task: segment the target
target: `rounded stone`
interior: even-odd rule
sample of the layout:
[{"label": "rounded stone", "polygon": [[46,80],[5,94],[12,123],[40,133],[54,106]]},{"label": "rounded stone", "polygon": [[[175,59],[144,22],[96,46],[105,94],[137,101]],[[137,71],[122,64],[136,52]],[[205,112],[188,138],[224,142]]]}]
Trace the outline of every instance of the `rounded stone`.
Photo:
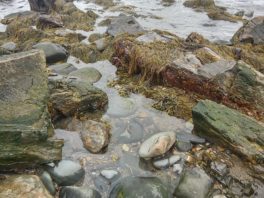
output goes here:
[{"label": "rounded stone", "polygon": [[119,173],[117,171],[113,170],[102,170],[100,174],[105,178],[109,180],[111,180],[116,177]]},{"label": "rounded stone", "polygon": [[61,64],[57,64],[49,66],[49,69],[51,69],[51,71],[61,75],[67,75],[72,72],[77,70],[78,69],[71,64],[69,63],[63,63]]},{"label": "rounded stone", "polygon": [[167,159],[163,159],[161,160],[155,161],[153,164],[154,167],[159,169],[163,169],[169,167],[169,160]]},{"label": "rounded stone", "polygon": [[41,174],[40,178],[42,182],[46,188],[50,193],[51,195],[55,195],[56,194],[56,190],[54,184],[50,175],[48,172],[45,171]]},{"label": "rounded stone", "polygon": [[139,156],[142,158],[150,158],[162,155],[164,154],[172,147],[176,140],[176,136],[174,132],[162,132],[152,136],[143,142],[139,150]]},{"label": "rounded stone", "polygon": [[100,72],[96,69],[91,67],[89,68],[82,68],[77,70],[70,73],[69,72],[68,78],[76,78],[78,80],[87,82],[91,83],[95,83],[95,82],[99,81],[102,76]]},{"label": "rounded stone", "polygon": [[49,166],[48,165],[47,170],[55,182],[60,186],[66,186],[73,185],[80,181],[84,176],[85,172],[83,168],[78,163],[68,160],[63,160],[59,162],[57,166],[53,167]]},{"label": "rounded stone", "polygon": [[91,188],[87,187],[85,187],[67,186],[68,187],[63,187],[60,192],[59,197],[60,198],[101,198],[101,196],[99,192]]},{"label": "rounded stone", "polygon": [[153,177],[127,177],[121,180],[115,185],[110,193],[109,198],[125,197],[126,198],[139,198],[143,197],[150,198],[163,198],[168,197],[170,196],[166,186],[157,178]]}]

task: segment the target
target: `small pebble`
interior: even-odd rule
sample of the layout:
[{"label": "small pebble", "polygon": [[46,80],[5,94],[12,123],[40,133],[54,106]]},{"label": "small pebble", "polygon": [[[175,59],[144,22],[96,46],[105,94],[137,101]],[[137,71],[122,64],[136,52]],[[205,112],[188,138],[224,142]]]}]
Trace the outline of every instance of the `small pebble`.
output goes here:
[{"label": "small pebble", "polygon": [[114,170],[102,170],[100,174],[105,178],[109,180],[110,180],[117,176],[118,174],[118,172]]}]

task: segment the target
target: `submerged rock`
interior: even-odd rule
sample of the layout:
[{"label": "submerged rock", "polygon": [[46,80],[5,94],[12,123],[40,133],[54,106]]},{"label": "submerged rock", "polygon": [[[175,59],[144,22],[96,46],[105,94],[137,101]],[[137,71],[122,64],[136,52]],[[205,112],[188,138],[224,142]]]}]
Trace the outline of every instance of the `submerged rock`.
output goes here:
[{"label": "submerged rock", "polygon": [[47,165],[47,169],[46,167],[47,172],[49,172],[54,181],[60,186],[66,186],[73,185],[80,181],[82,179],[83,179],[85,172],[83,168],[78,163],[68,160],[63,160],[53,167],[51,165]]},{"label": "submerged rock", "polygon": [[194,108],[192,112],[193,116],[194,130],[200,136],[204,137],[210,141],[227,146],[234,151],[244,156],[250,160],[259,160],[263,162],[264,158],[264,152],[263,148],[264,144],[264,124],[259,122],[235,110],[233,110],[223,105],[207,100],[199,102]]},{"label": "submerged rock", "polygon": [[102,76],[100,72],[96,69],[91,67],[92,68],[82,68],[72,72],[68,75],[68,78],[76,78],[77,80],[87,82],[92,84],[98,81],[99,81]]},{"label": "submerged rock", "polygon": [[162,155],[164,154],[172,147],[176,140],[176,134],[173,132],[162,132],[152,136],[143,142],[139,150],[139,156],[142,158],[150,158]]},{"label": "submerged rock", "polygon": [[56,190],[54,184],[50,175],[48,172],[45,171],[41,174],[40,178],[42,182],[46,188],[50,193],[51,195],[55,195],[56,194]]},{"label": "submerged rock", "polygon": [[44,51],[46,58],[47,63],[55,63],[61,61],[65,61],[67,59],[68,55],[68,54],[65,48],[64,49],[61,45],[52,43],[50,42],[41,42],[43,43],[39,43],[33,46],[34,49],[39,49]]},{"label": "submerged rock", "polygon": [[113,170],[102,170],[100,173],[103,177],[109,180],[111,180],[117,176],[118,176],[119,173],[117,171]]},{"label": "submerged rock", "polygon": [[239,42],[243,43],[262,44],[264,44],[264,16],[260,16],[254,18],[247,23],[236,32],[232,39],[233,42],[235,43]]},{"label": "submerged rock", "polygon": [[60,64],[50,65],[49,68],[52,72],[62,75],[67,75],[72,72],[77,70],[77,68],[73,65],[69,63],[64,63]]},{"label": "submerged rock", "polygon": [[62,198],[101,198],[101,196],[99,192],[89,187],[83,186],[84,187],[68,186],[67,187],[63,187],[60,192],[59,197]]},{"label": "submerged rock", "polygon": [[52,116],[55,120],[61,116],[69,117],[75,115],[85,114],[90,112],[103,111],[108,102],[108,97],[104,92],[97,88],[93,86],[89,83],[75,80],[58,80],[55,78],[50,78],[50,82],[49,84],[51,91],[50,104],[50,108],[52,112]]},{"label": "submerged rock", "polygon": [[44,186],[38,176],[32,175],[13,175],[15,176],[11,176],[6,179],[2,180],[0,180],[0,197],[13,198],[37,198],[35,197],[44,198],[51,198],[54,196],[51,196]]},{"label": "submerged rock", "polygon": [[[105,125],[101,123],[96,122],[91,120],[86,121],[80,122],[80,124],[81,138],[86,149],[93,153],[97,153],[99,152],[108,145],[110,136],[109,132],[109,128]],[[77,129],[79,128],[78,126]]]},{"label": "submerged rock", "polygon": [[192,198],[205,198],[209,192],[210,189],[212,185],[212,181],[210,178],[202,169],[198,168],[192,168],[194,169],[187,170],[182,177],[179,184],[174,193],[174,194],[177,197]]},{"label": "submerged rock", "polygon": [[119,197],[134,198],[148,197],[155,198],[165,198],[170,197],[170,193],[168,189],[158,178],[152,177],[126,177],[118,182],[113,188],[110,193],[109,198],[115,198]]},{"label": "submerged rock", "polygon": [[0,67],[1,71],[0,76],[0,166],[6,167],[6,168],[14,166],[29,166],[61,159],[61,149],[63,142],[59,140],[49,139],[53,133],[53,129],[50,122],[50,117],[47,110],[48,94],[48,81],[44,53],[38,50],[33,50],[25,52],[19,53],[7,56],[0,56]]},{"label": "submerged rock", "polygon": [[141,33],[145,31],[135,19],[131,16],[127,16],[123,14],[120,15],[112,20],[110,25],[108,26],[107,33],[111,35],[112,36],[116,36],[120,34],[126,33],[131,34],[136,34]]}]

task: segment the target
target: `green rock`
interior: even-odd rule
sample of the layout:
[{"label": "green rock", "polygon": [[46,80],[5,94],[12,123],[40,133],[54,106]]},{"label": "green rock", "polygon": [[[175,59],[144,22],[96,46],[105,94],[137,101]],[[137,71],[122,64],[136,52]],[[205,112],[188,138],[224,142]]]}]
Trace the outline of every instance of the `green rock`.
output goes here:
[{"label": "green rock", "polygon": [[47,108],[47,104],[49,96],[48,87],[48,82],[45,59],[43,52],[35,50],[19,53],[0,57],[0,133],[0,166],[7,166],[24,165],[33,165],[37,163],[42,163],[61,159],[61,153],[62,141],[48,140],[54,131],[51,126],[50,117]]},{"label": "green rock", "polygon": [[195,133],[213,142],[227,146],[236,153],[240,154],[250,160],[254,160],[262,162],[264,161],[264,124],[253,119],[235,110],[229,108],[225,106],[208,100],[204,100],[199,102],[192,110],[194,129]]},{"label": "green rock", "polygon": [[168,189],[167,188],[158,178],[152,177],[127,177],[118,182],[112,190],[110,194],[109,198],[139,198],[143,197],[149,198],[147,197],[156,198],[167,198],[171,196]]}]

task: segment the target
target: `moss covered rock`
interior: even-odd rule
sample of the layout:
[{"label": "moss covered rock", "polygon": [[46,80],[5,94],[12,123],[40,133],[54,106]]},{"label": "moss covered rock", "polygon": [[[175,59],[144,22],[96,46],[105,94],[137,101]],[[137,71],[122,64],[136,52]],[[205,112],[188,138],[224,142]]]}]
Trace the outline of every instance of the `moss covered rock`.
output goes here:
[{"label": "moss covered rock", "polygon": [[247,158],[247,159],[256,161],[262,163],[264,162],[264,124],[253,119],[234,110],[227,107],[208,100],[205,100],[200,102],[194,107],[192,112],[193,116],[194,129],[195,133],[213,142],[227,146],[235,152]]},{"label": "moss covered rock", "polygon": [[17,165],[34,165],[40,163],[49,162],[55,160],[59,160],[61,157],[61,152],[62,142],[48,139],[52,134],[52,130],[50,122],[50,118],[47,109],[47,104],[49,96],[46,67],[44,55],[41,51],[34,50],[1,57],[0,62],[1,73],[0,74],[0,147],[0,166],[7,167]]}]

